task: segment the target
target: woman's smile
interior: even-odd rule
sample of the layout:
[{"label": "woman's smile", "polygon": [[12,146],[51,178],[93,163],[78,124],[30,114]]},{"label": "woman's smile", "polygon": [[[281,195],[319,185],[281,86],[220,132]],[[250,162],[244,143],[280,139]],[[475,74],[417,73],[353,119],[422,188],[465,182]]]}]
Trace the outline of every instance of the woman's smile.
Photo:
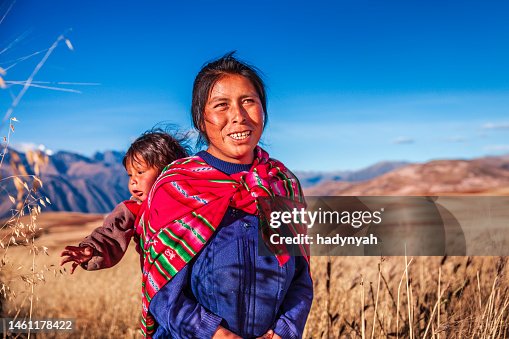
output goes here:
[{"label": "woman's smile", "polygon": [[232,133],[227,136],[229,136],[234,139],[240,141],[244,140],[250,136],[251,135],[251,131],[244,131],[242,132],[238,132]]}]

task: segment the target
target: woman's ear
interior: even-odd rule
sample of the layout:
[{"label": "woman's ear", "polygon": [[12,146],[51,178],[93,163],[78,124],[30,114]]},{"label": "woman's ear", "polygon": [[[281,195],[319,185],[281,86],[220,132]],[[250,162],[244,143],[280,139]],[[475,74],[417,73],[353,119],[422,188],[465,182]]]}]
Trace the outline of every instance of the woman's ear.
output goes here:
[{"label": "woman's ear", "polygon": [[208,140],[206,132],[205,124],[204,120],[203,120],[200,125],[199,131],[199,139],[202,141],[200,142],[208,143]]},{"label": "woman's ear", "polygon": [[203,135],[206,135],[205,123],[204,119],[200,124],[199,128],[199,132]]}]

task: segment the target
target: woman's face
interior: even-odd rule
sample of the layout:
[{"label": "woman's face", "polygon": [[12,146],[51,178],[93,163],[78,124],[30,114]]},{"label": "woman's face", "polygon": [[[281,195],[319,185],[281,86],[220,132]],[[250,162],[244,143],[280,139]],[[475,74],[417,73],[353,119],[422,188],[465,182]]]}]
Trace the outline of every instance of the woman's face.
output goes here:
[{"label": "woman's face", "polygon": [[204,110],[204,130],[209,142],[208,152],[219,159],[233,163],[250,164],[254,159],[254,149],[262,135],[264,120],[264,113],[260,99],[251,81],[240,75],[226,75],[219,79],[212,88]]}]

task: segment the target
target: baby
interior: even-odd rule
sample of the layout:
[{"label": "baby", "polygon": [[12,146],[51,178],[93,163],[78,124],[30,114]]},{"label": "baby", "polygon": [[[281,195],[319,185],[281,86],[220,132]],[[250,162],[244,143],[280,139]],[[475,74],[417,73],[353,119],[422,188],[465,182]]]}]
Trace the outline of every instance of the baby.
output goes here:
[{"label": "baby", "polygon": [[130,241],[133,237],[138,245],[138,236],[135,232],[135,222],[141,210],[141,205],[146,199],[153,184],[165,166],[177,159],[188,156],[186,150],[175,138],[161,130],[158,129],[146,132],[132,143],[123,159],[123,164],[129,177],[128,187],[131,194],[131,199],[118,204],[110,214],[106,217],[102,226],[96,229],[77,246],[66,246],[61,255],[63,257],[61,265],[72,261],[71,275],[79,264],[86,270],[94,270],[112,267],[120,261],[126,251]]}]

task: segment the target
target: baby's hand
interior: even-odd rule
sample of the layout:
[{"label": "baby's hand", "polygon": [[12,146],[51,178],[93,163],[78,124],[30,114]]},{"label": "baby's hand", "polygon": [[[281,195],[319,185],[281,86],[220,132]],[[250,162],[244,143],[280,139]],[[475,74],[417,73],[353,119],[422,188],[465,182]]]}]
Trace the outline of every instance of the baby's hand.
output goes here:
[{"label": "baby's hand", "polygon": [[79,247],[75,246],[66,246],[63,252],[61,253],[61,257],[65,257],[64,258],[61,263],[61,266],[69,262],[74,262],[72,263],[71,274],[72,274],[78,265],[88,262],[93,256],[94,249],[92,247],[88,246]]}]

